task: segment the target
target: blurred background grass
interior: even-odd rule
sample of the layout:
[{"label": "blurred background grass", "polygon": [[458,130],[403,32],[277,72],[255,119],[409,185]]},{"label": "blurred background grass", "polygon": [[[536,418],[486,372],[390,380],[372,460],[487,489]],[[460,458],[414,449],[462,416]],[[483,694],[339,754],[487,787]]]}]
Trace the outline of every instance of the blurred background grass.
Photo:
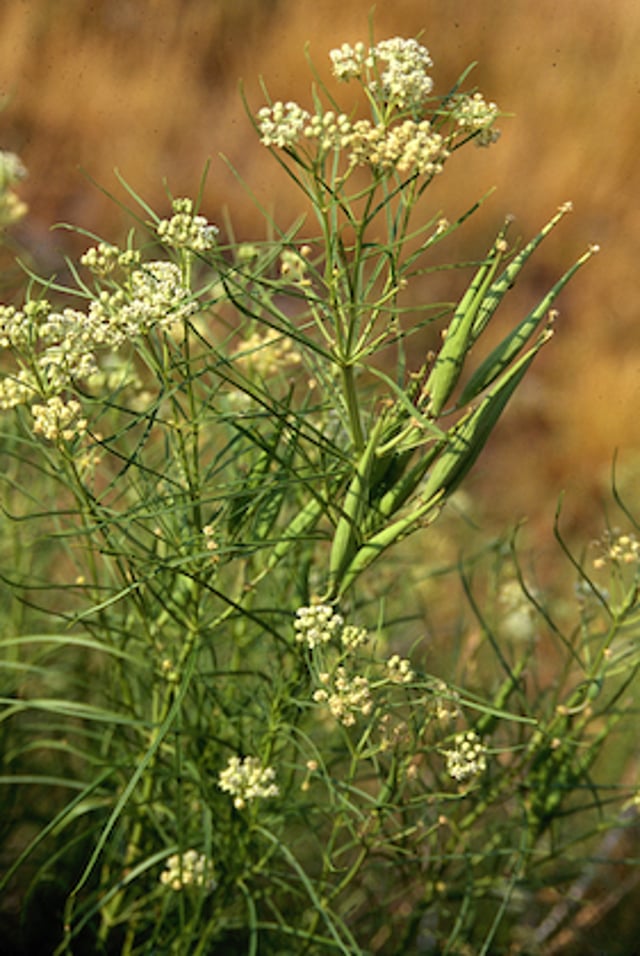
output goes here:
[{"label": "blurred background grass", "polygon": [[[576,0],[570,4],[549,0],[398,0],[375,11],[375,38],[419,33],[433,56],[436,90],[445,91],[470,61],[479,61],[470,80],[513,117],[501,121],[503,136],[495,148],[468,153],[469,162],[454,158],[430,195],[425,215],[440,211],[450,219],[493,186],[498,189],[475,219],[455,236],[449,250],[452,258],[481,252],[507,212],[517,216],[513,235],[530,236],[567,198],[574,201],[575,211],[543,246],[513,293],[514,320],[589,243],[599,242],[603,251],[562,296],[555,340],[539,359],[467,486],[482,501],[489,520],[503,523],[527,515],[531,531],[544,539],[550,528],[559,493],[566,488],[565,525],[583,540],[602,526],[601,500],[608,487],[613,451],[619,450],[621,485],[633,499],[640,361],[640,325],[637,321],[637,246],[640,233],[640,165],[636,160],[640,133],[640,6],[633,0]],[[251,105],[263,104],[257,77],[264,75],[273,98],[293,98],[308,106],[310,78],[303,51],[306,42],[322,75],[327,75],[327,51],[342,42],[366,39],[371,0],[185,0],[179,6],[172,0],[28,0],[0,6],[0,89],[6,105],[0,116],[0,145],[19,153],[31,173],[21,192],[31,209],[16,238],[34,254],[38,267],[45,272],[61,268],[63,254],[81,250],[87,243],[65,231],[50,231],[52,222],[69,222],[118,240],[129,224],[123,212],[85,177],[122,196],[114,168],[159,212],[168,210],[165,183],[174,195],[195,194],[207,157],[214,157],[203,204],[207,217],[219,223],[227,206],[239,237],[264,236],[264,224],[250,199],[217,154],[223,152],[284,227],[301,211],[300,198],[258,141],[241,105],[238,84],[242,78]],[[412,291],[417,297],[453,294],[432,279]],[[499,322],[510,320],[508,307]]]}]

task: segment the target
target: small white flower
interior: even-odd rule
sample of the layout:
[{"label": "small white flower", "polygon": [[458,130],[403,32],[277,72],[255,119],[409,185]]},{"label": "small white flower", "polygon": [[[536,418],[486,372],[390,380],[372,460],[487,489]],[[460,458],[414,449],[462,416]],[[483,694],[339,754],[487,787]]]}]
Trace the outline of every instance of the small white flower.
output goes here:
[{"label": "small white flower", "polygon": [[409,659],[403,659],[398,655],[394,653],[387,661],[387,677],[394,683],[410,683],[414,678],[414,673],[411,668]]},{"label": "small white flower", "polygon": [[486,748],[474,730],[455,735],[454,739],[455,749],[444,751],[447,771],[452,778],[460,782],[464,782],[486,771]]},{"label": "small white flower", "polygon": [[310,649],[329,642],[343,626],[343,618],[333,610],[332,606],[319,604],[298,608],[294,625],[297,641],[304,644]]},{"label": "small white flower", "polygon": [[364,66],[371,66],[373,61],[370,52],[361,41],[352,46],[344,42],[340,48],[332,49],[329,54],[332,64],[332,73],[341,81],[348,81],[361,75]]},{"label": "small white flower", "polygon": [[40,434],[47,440],[54,441],[62,436],[67,442],[82,434],[86,429],[87,424],[86,419],[80,417],[81,409],[80,403],[73,399],[65,402],[58,396],[53,396],[44,404],[32,404],[31,411],[34,419],[33,430],[34,434]]},{"label": "small white flower", "polygon": [[271,767],[263,767],[258,757],[249,756],[243,759],[233,755],[229,760],[226,769],[220,772],[218,783],[220,789],[232,795],[236,809],[243,809],[250,800],[273,797],[279,795],[279,788],[275,782],[275,770]]},{"label": "small white flower", "polygon": [[372,92],[402,110],[419,108],[433,90],[433,81],[426,71],[433,65],[428,50],[416,40],[397,37],[376,44],[372,52],[376,62],[383,60],[387,67],[380,71],[380,79],[372,81],[370,85]]},{"label": "small white flower", "polygon": [[195,253],[203,253],[212,249],[215,245],[218,228],[208,222],[204,216],[194,215],[192,199],[184,198],[175,200],[172,204],[174,215],[169,219],[163,219],[157,225],[156,230],[161,241],[176,249],[185,249]]},{"label": "small white flower", "polygon": [[311,697],[316,703],[327,704],[332,715],[345,726],[353,726],[358,716],[369,716],[373,710],[374,702],[371,696],[369,681],[364,677],[357,675],[349,677],[344,667],[338,667],[332,680],[329,674],[320,675],[320,680],[325,686],[316,690]]},{"label": "small white flower", "polygon": [[208,891],[212,891],[217,885],[214,875],[213,863],[203,854],[198,854],[195,849],[190,849],[181,854],[174,854],[167,859],[165,870],[160,874],[160,882],[177,892],[189,886],[197,886],[206,887]]},{"label": "small white flower", "polygon": [[499,112],[497,105],[493,102],[487,102],[478,91],[472,95],[464,94],[460,96],[455,104],[451,114],[459,129],[466,133],[476,133],[476,143],[483,146],[487,146],[497,141],[500,132],[492,128]]},{"label": "small white flower", "polygon": [[262,107],[258,113],[258,126],[261,136],[260,141],[266,146],[285,148],[295,143],[309,121],[309,113],[292,100],[286,103],[277,100],[271,107]]}]

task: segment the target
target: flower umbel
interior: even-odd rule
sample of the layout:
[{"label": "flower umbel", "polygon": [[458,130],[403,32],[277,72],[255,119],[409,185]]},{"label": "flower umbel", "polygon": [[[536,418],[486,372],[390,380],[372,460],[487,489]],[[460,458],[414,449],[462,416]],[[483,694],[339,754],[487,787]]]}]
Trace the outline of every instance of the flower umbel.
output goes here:
[{"label": "flower umbel", "polygon": [[329,642],[343,626],[343,618],[333,610],[332,606],[319,604],[306,607],[300,607],[296,612],[296,619],[294,623],[297,641],[304,644],[310,649]]},{"label": "flower umbel", "polygon": [[358,716],[368,716],[372,711],[374,702],[371,696],[369,681],[364,677],[357,675],[353,677],[349,677],[344,667],[338,667],[332,680],[329,674],[320,674],[320,680],[329,689],[321,688],[315,691],[313,695],[313,700],[318,703],[327,703],[332,715],[345,726],[353,726]]},{"label": "flower umbel", "polygon": [[445,161],[449,155],[441,135],[432,131],[431,123],[426,120],[419,122],[408,119],[397,125],[390,127],[381,124],[373,125],[369,120],[362,120],[354,123],[353,132],[349,138],[351,164],[368,165],[377,173],[388,174],[395,171],[405,174],[418,173],[422,175],[432,175],[441,172]]},{"label": "flower umbel", "polygon": [[388,659],[386,664],[387,670],[387,677],[391,682],[400,684],[405,683],[411,683],[414,679],[414,671],[411,669],[410,660],[401,658],[399,655],[395,654]]},{"label": "flower umbel", "polygon": [[380,77],[370,83],[370,88],[374,94],[401,110],[406,109],[416,110],[420,108],[433,89],[433,81],[426,71],[433,65],[428,50],[415,39],[396,37],[377,44],[371,52],[377,64],[381,60],[386,64],[386,68],[380,72]]},{"label": "flower umbel", "polygon": [[258,757],[249,756],[243,759],[237,756],[232,756],[229,760],[226,769],[220,772],[218,782],[220,789],[232,795],[236,809],[243,809],[249,801],[259,798],[267,798],[279,795],[279,787],[273,782],[275,778],[275,770],[271,767],[263,767]]},{"label": "flower umbel", "polygon": [[285,103],[278,101],[270,107],[262,107],[258,113],[258,125],[263,145],[283,148],[293,145],[309,120],[310,114],[296,103],[292,101]]},{"label": "flower umbel", "polygon": [[474,730],[455,735],[454,739],[455,749],[444,751],[446,758],[446,768],[449,775],[454,779],[460,782],[464,782],[483,773],[486,769],[486,748]]},{"label": "flower umbel", "polygon": [[157,225],[156,230],[159,238],[168,245],[176,249],[185,249],[194,253],[205,253],[214,247],[219,229],[214,225],[210,224],[204,216],[194,215],[192,199],[187,198],[173,200],[172,207],[175,214],[169,219],[163,219]]},{"label": "flower umbel", "polygon": [[217,885],[214,875],[213,863],[204,854],[200,854],[194,849],[190,849],[181,854],[174,854],[168,858],[165,870],[160,874],[160,882],[178,893],[186,887],[195,886],[206,887],[208,891],[212,891]]},{"label": "flower umbel", "polygon": [[44,404],[34,404],[31,408],[34,421],[33,428],[34,434],[40,434],[49,441],[54,441],[60,438],[69,441],[80,435],[86,430],[87,422],[81,415],[81,406],[79,402],[73,399],[65,402],[58,396],[53,396]]}]

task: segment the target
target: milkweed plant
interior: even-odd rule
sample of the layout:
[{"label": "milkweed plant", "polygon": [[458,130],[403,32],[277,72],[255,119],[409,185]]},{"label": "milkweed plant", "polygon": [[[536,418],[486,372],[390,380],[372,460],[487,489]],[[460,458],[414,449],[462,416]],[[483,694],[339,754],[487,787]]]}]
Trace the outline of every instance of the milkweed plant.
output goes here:
[{"label": "milkweed plant", "polygon": [[[640,550],[632,514],[623,507],[627,531],[610,529],[593,559],[576,558],[557,534],[579,584],[560,611],[527,577],[510,538],[489,542],[454,573],[469,610],[464,669],[422,625],[406,555],[417,574],[442,521],[454,535],[457,491],[540,350],[552,339],[555,297],[597,249],[590,247],[523,318],[511,319],[488,348],[484,333],[533,253],[571,208],[564,203],[530,241],[513,241],[508,216],[472,261],[443,265],[440,250],[482,203],[449,222],[441,212],[426,214],[426,191],[463,149],[494,145],[500,109],[460,81],[445,96],[434,93],[429,52],[415,39],[395,38],[331,50],[332,82],[316,74],[307,105],[270,100],[249,114],[262,147],[283,168],[309,217],[284,230],[267,213],[269,239],[246,242],[207,220],[198,201],[179,197],[163,219],[129,188],[138,223],[121,247],[85,231],[87,249],[62,280],[29,276],[24,303],[0,306],[3,519],[2,572],[3,896],[19,902],[26,937],[44,899],[56,916],[46,928],[47,952],[62,954],[366,954],[527,952],[544,945],[571,912],[557,914],[543,889],[571,885],[606,828],[623,826],[635,806],[634,792],[601,757],[632,708]],[[25,212],[13,191],[24,172],[18,158],[4,152],[0,166],[0,221],[7,226]],[[415,302],[437,270],[452,279],[453,302]],[[358,89],[351,113],[339,108],[342,83]],[[554,664],[545,680],[540,656]]]}]

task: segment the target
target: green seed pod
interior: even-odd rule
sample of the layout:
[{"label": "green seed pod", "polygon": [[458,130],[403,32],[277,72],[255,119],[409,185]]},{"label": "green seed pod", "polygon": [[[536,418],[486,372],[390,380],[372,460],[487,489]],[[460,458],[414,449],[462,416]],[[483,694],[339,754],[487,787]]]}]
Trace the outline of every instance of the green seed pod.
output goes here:
[{"label": "green seed pod", "polygon": [[270,570],[284,558],[294,544],[303,536],[311,532],[324,511],[326,506],[324,500],[317,498],[311,498],[304,507],[289,524],[284,534],[271,549],[267,565]]},{"label": "green seed pod", "polygon": [[377,530],[384,522],[390,518],[406,503],[417,488],[431,464],[437,455],[440,445],[435,445],[425,453],[421,457],[406,474],[400,475],[372,507],[366,529],[369,532]]},{"label": "green seed pod", "polygon": [[472,375],[464,388],[458,404],[462,407],[495,381],[495,380],[528,342],[544,317],[549,313],[550,308],[556,297],[581,266],[585,264],[595,252],[593,248],[585,253],[561,278],[540,302],[490,354],[481,364]]},{"label": "green seed pod", "polygon": [[450,495],[466,475],[475,462],[509,399],[521,381],[538,351],[551,336],[551,332],[546,331],[539,338],[536,344],[527,352],[500,378],[497,384],[476,409],[470,411],[452,428],[445,443],[439,444],[442,450],[421,494],[427,499],[442,489],[446,496]]},{"label": "green seed pod", "polygon": [[519,273],[532,254],[543,240],[572,208],[571,203],[565,203],[560,207],[555,215],[547,222],[536,236],[513,258],[497,279],[491,286],[478,312],[472,331],[472,340],[476,341],[492,317],[505,294],[514,284]]},{"label": "green seed pod", "polygon": [[489,255],[477,271],[470,285],[463,296],[448,327],[444,341],[426,383],[425,391],[429,396],[429,410],[432,417],[437,418],[456,385],[466,356],[470,347],[472,329],[478,313],[497,270],[504,247],[504,240],[507,224],[505,224]]},{"label": "green seed pod", "polygon": [[360,574],[364,572],[374,560],[382,554],[385,550],[423,524],[430,518],[436,518],[443,496],[443,492],[439,492],[427,501],[421,500],[420,505],[413,511],[377,533],[359,548],[343,574],[335,593],[336,598],[343,596]]}]

